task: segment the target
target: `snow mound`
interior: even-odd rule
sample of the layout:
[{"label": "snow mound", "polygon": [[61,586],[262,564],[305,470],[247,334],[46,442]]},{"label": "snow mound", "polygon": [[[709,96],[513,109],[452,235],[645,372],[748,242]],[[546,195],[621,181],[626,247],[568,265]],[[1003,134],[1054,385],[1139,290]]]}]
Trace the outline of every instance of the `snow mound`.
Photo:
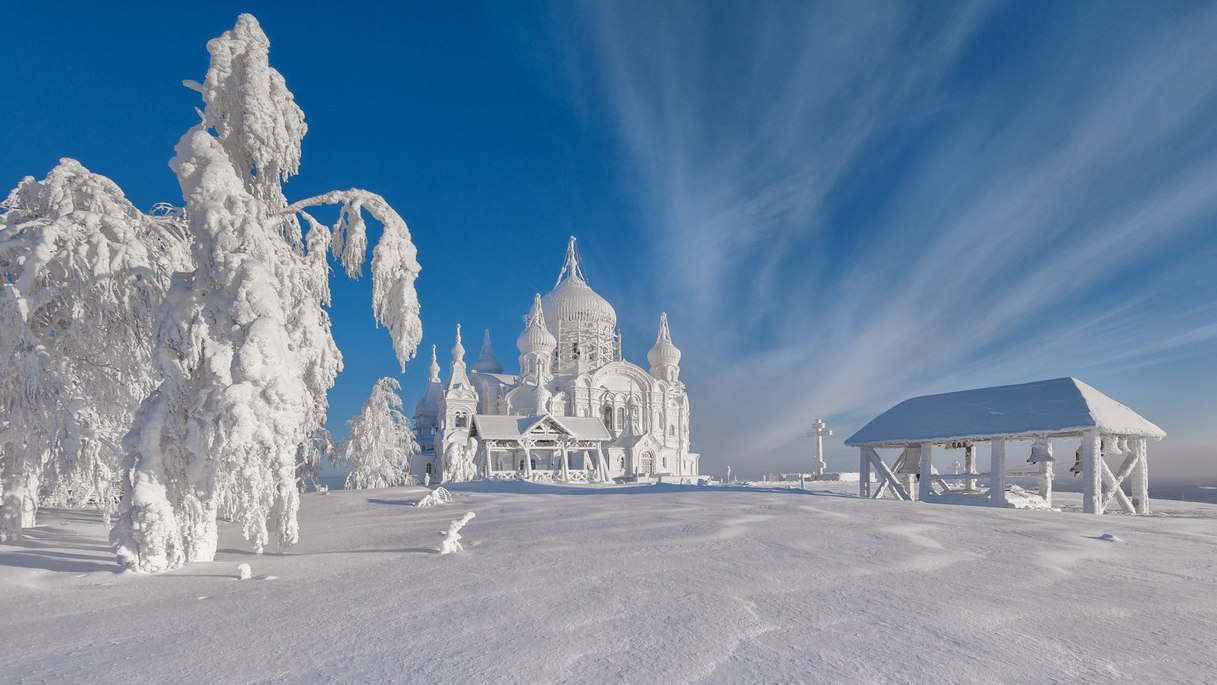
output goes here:
[{"label": "snow mound", "polygon": [[252,576],[252,569],[249,563],[242,563],[237,566],[237,574],[238,580],[249,580]]}]

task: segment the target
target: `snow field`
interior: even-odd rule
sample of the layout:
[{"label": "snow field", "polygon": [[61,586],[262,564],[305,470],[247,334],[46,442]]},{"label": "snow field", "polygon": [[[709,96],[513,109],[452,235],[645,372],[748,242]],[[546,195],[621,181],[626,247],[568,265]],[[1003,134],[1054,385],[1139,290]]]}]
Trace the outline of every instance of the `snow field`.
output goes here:
[{"label": "snow field", "polygon": [[[757,487],[565,487],[495,481],[453,485],[453,507],[416,508],[424,487],[306,494],[301,509],[302,542],[284,554],[250,555],[233,525],[221,524],[217,560],[157,575],[118,574],[97,517],[79,512],[48,512],[26,541],[0,547],[0,584],[11,589],[0,601],[0,681],[169,680],[184,682],[849,682],[1206,681],[1217,669],[1217,506],[1156,502],[1154,517],[1104,516],[863,500],[837,492]],[[464,510],[478,513],[461,532],[466,552],[438,555],[435,535]],[[233,568],[246,562],[276,582],[234,582]],[[816,484],[844,492],[851,484]]]}]

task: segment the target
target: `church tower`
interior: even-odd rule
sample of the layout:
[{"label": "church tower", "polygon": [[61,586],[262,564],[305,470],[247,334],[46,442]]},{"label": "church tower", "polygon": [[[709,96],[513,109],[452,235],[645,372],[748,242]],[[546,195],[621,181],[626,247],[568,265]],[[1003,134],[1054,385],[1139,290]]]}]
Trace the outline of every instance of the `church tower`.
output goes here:
[{"label": "church tower", "polygon": [[440,399],[438,410],[440,426],[435,441],[436,453],[444,456],[449,445],[454,443],[463,444],[468,440],[473,416],[475,414],[478,397],[469,380],[463,358],[465,353],[461,338],[461,328],[458,323],[454,345],[451,351],[452,358],[449,382]]},{"label": "church tower", "polygon": [[681,356],[681,351],[672,343],[666,311],[660,315],[660,323],[656,343],[648,353],[647,358],[651,366],[650,373],[653,377],[672,383],[678,382],[679,374],[679,363]]},{"label": "church tower", "polygon": [[440,368],[437,361],[436,348],[433,344],[429,374],[429,378],[426,392],[416,405],[415,414],[416,438],[421,446],[433,441],[439,427],[439,407],[444,391],[440,377]]}]

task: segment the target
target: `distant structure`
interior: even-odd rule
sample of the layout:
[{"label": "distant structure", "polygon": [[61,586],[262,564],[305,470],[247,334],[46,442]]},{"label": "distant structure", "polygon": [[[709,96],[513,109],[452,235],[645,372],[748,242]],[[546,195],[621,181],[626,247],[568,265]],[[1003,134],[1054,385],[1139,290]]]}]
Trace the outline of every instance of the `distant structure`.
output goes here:
[{"label": "distant structure", "polygon": [[823,437],[833,435],[832,430],[828,429],[825,422],[822,418],[818,418],[814,424],[814,430],[806,434],[807,437],[812,437],[816,438],[816,445],[815,460],[813,466],[813,474],[818,477],[823,476],[826,470],[826,464],[823,457]]},{"label": "distant structure", "polygon": [[695,479],[699,473],[699,455],[691,451],[689,437],[689,404],[684,384],[679,380],[681,352],[672,341],[666,313],[660,315],[656,342],[647,355],[649,371],[623,359],[614,308],[587,284],[572,236],[555,287],[543,297],[536,294],[517,341],[520,373],[507,375],[493,351],[489,331],[484,334],[480,356],[466,368],[459,326],[447,383],[442,382],[433,347],[428,388],[416,406],[415,423],[418,442],[425,450],[411,461],[420,479],[429,474],[452,480],[453,466],[472,460],[480,477],[602,482],[610,480]]},{"label": "distant structure", "polygon": [[[929,500],[941,495],[985,495],[992,506],[1007,507],[1006,442],[1033,441],[1030,458],[1031,472],[1017,474],[1036,477],[1043,504],[1051,506],[1053,442],[1078,440],[1074,470],[1083,476],[1083,508],[1086,513],[1102,514],[1114,500],[1126,513],[1149,514],[1147,440],[1165,438],[1165,432],[1130,409],[1074,377],[919,397],[906,400],[873,420],[844,442],[860,449],[860,496],[878,498],[888,493],[901,500]],[[965,450],[964,473],[943,477],[933,466],[932,457],[935,446]],[[989,441],[991,452],[991,474],[976,471],[975,444]],[[887,466],[876,450],[891,447],[902,451],[892,467]],[[989,480],[987,490],[976,490],[976,480]],[[1126,479],[1131,483],[1131,496],[1121,489]],[[872,469],[879,475],[877,484],[869,482]],[[1117,465],[1113,471],[1108,459]]]}]

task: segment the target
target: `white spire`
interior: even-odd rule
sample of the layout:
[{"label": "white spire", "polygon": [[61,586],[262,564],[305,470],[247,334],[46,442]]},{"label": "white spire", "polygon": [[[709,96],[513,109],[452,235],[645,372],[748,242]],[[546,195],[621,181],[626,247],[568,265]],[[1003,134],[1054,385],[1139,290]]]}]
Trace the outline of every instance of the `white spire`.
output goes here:
[{"label": "white spire", "polygon": [[456,324],[456,331],[455,342],[451,352],[454,362],[459,361],[463,364],[463,358],[465,354],[465,350],[462,344],[461,331],[461,324]]},{"label": "white spire", "polygon": [[429,368],[429,383],[440,383],[440,367],[437,360],[437,353],[436,346],[433,343],[431,353],[431,360]]},{"label": "white spire", "polygon": [[483,373],[490,373],[495,374],[502,373],[503,369],[502,365],[495,356],[492,347],[489,329],[485,329],[480,355],[470,367],[475,371]]},{"label": "white spire", "polygon": [[586,280],[582,272],[576,248],[576,238],[572,235],[569,239],[567,252],[564,264],[555,283],[555,287],[563,282],[564,278],[586,283]]},{"label": "white spire", "polygon": [[451,351],[452,357],[451,374],[448,387],[452,388],[464,385],[468,387],[469,383],[466,371],[466,365],[463,358],[465,354],[465,350],[462,344],[461,335],[461,325],[457,323],[455,342]]}]

